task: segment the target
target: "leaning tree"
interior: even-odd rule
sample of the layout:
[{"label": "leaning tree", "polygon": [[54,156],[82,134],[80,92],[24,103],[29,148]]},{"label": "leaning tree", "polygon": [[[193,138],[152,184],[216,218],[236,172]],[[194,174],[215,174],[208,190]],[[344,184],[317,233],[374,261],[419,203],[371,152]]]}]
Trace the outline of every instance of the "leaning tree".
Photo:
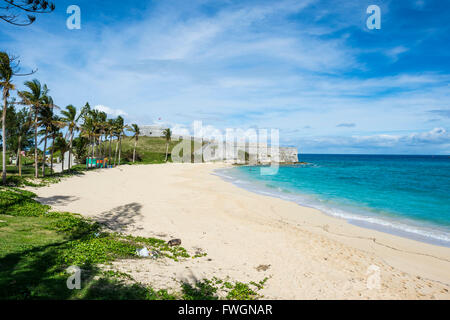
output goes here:
[{"label": "leaning tree", "polygon": [[15,86],[12,81],[14,76],[24,76],[29,75],[35,72],[35,70],[30,73],[26,74],[20,74],[20,68],[19,66],[20,62],[17,57],[14,57],[5,52],[1,51],[0,54],[0,88],[2,92],[3,105],[2,120],[2,139],[3,147],[2,154],[3,158],[2,169],[2,181],[4,185],[6,182],[6,137],[7,139],[6,130],[6,115],[8,100],[11,91],[15,90]]},{"label": "leaning tree", "polygon": [[0,0],[0,19],[10,24],[18,26],[26,26],[32,24],[36,19],[34,14],[47,13],[53,12],[55,9],[55,3],[44,0]]}]

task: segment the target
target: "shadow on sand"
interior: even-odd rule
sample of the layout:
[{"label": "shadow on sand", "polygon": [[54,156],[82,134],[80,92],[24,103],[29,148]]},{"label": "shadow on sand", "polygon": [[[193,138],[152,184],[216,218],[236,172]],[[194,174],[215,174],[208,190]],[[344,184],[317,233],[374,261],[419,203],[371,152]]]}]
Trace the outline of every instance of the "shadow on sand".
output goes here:
[{"label": "shadow on sand", "polygon": [[36,200],[42,204],[53,206],[51,205],[63,206],[80,199],[78,197],[70,196],[55,195],[57,196],[47,197],[37,197]]},{"label": "shadow on sand", "polygon": [[138,225],[138,223],[143,217],[141,212],[142,208],[141,204],[135,202],[116,207],[108,211],[102,213],[96,216],[95,220],[104,225],[109,229],[115,232],[122,232],[129,231],[129,232],[142,230],[144,228]]}]

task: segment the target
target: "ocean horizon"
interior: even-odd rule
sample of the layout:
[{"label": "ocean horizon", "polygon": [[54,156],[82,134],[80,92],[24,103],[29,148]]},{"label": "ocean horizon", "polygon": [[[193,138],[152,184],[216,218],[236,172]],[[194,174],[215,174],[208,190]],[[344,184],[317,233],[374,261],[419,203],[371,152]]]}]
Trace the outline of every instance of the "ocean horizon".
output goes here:
[{"label": "ocean horizon", "polygon": [[307,164],[285,165],[280,166],[277,175],[260,175],[259,166],[242,166],[219,170],[215,172],[224,179],[250,191],[295,202],[300,205],[315,208],[326,214],[343,219],[355,225],[441,246],[450,247],[450,156],[444,155],[379,155],[357,154],[299,154],[299,161]]}]

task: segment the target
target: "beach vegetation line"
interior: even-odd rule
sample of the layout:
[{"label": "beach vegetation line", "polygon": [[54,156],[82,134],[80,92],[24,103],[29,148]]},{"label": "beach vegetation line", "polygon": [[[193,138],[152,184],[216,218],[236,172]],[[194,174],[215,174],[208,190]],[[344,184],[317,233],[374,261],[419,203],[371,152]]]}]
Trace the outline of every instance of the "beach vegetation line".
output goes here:
[{"label": "beach vegetation line", "polygon": [[[165,300],[176,299],[192,300],[199,299],[254,299],[261,297],[256,293],[262,289],[266,279],[258,283],[246,283],[215,279],[210,280],[206,279],[199,280],[194,283],[180,283],[180,287],[172,290],[156,290],[133,279],[131,275],[111,269],[113,261],[120,259],[143,259],[136,254],[139,248],[146,247],[152,252],[157,252],[158,258],[166,258],[178,261],[189,258],[203,258],[206,253],[191,255],[181,246],[169,246],[165,240],[151,237],[138,237],[107,231],[102,224],[77,214],[51,211],[50,207],[35,200],[36,194],[16,187],[0,187],[0,299],[139,299],[150,300],[161,299]],[[71,266],[78,266],[82,271],[82,290],[69,290],[66,285],[68,274],[66,270]]]}]

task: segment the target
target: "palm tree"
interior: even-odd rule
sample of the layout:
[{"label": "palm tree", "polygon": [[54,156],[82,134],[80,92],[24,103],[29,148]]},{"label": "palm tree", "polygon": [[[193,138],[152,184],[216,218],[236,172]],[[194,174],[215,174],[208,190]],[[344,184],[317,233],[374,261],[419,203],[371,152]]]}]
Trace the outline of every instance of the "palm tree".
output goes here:
[{"label": "palm tree", "polygon": [[53,111],[48,107],[46,107],[41,109],[39,114],[38,119],[39,126],[43,126],[43,131],[42,129],[39,133],[44,135],[40,143],[44,142],[43,154],[42,171],[42,175],[44,178],[45,174],[45,165],[47,146],[47,142],[49,131],[51,127],[51,121],[53,114],[52,115]]},{"label": "palm tree", "polygon": [[[92,119],[89,114],[86,114],[84,117],[84,121],[82,125],[81,126],[81,135],[82,137],[86,137],[89,141],[89,143],[91,147],[92,152],[90,156],[93,157],[94,157],[94,150],[93,141],[92,139],[93,135],[94,127]],[[88,154],[89,156],[89,151]]]},{"label": "palm tree", "polygon": [[28,144],[30,135],[31,135],[32,117],[31,113],[25,108],[24,108],[18,112],[16,118],[17,116],[17,127],[16,129],[18,141],[17,148],[18,146],[17,155],[17,164],[19,172],[19,176],[23,175],[22,174],[22,161],[21,159],[22,147]]},{"label": "palm tree", "polygon": [[[43,139],[44,143],[43,155],[42,172],[42,176],[45,177],[45,169],[47,146],[48,136],[52,129],[52,126],[58,124],[53,123],[54,119],[54,115],[53,108],[56,107],[53,102],[52,96],[44,95],[42,99],[42,107],[40,110],[38,118],[39,124],[37,125],[45,127],[43,131],[44,137]],[[46,89],[44,90],[47,92],[49,91]],[[46,88],[46,86],[43,87]]]},{"label": "palm tree", "polygon": [[105,149],[106,149],[104,144],[102,140],[103,136],[106,136],[107,122],[107,114],[104,112],[99,112],[98,115],[96,125],[97,129],[98,143],[98,149],[99,155],[102,159],[104,157]]},{"label": "palm tree", "polygon": [[137,144],[140,133],[140,130],[138,125],[136,124],[132,124],[130,130],[133,134],[133,136],[129,139],[135,139],[134,147],[133,152],[133,163],[135,163],[135,159],[136,151]]},{"label": "palm tree", "polygon": [[9,56],[4,52],[0,52],[0,87],[2,90],[3,103],[2,122],[2,157],[2,178],[3,184],[6,184],[6,121],[7,101],[10,95],[10,91],[15,89],[15,87],[12,83],[12,78],[14,74],[13,69],[11,65],[11,60]]},{"label": "palm tree", "polygon": [[43,101],[43,97],[47,95],[48,90],[46,86],[42,87],[40,83],[37,79],[33,79],[35,80],[25,82],[25,86],[30,90],[28,91],[23,91],[19,92],[19,96],[22,98],[24,104],[30,105],[33,111],[34,115],[34,129],[35,137],[34,135],[35,145],[34,151],[35,165],[35,178],[38,178],[38,154],[37,150],[38,122],[38,116],[40,109],[44,106]]},{"label": "palm tree", "polygon": [[112,139],[114,135],[114,119],[108,119],[106,126],[106,132],[108,136],[109,142],[109,156],[108,161],[111,161],[112,145]]},{"label": "palm tree", "polygon": [[68,126],[69,144],[69,161],[68,168],[70,171],[71,165],[72,150],[73,144],[73,140],[74,132],[79,130],[79,128],[77,124],[79,117],[77,117],[77,112],[76,108],[72,105],[67,105],[66,110],[62,110],[61,113],[63,116],[61,120],[64,122],[66,126]]},{"label": "palm tree", "polygon": [[88,114],[88,116],[90,124],[91,134],[93,142],[93,158],[95,155],[95,146],[97,146],[96,154],[101,157],[101,138],[103,134],[104,129],[104,125],[106,121],[107,116],[106,113],[95,109],[92,109]]},{"label": "palm tree", "polygon": [[166,141],[166,151],[165,162],[167,162],[168,156],[168,152],[169,144],[171,140],[172,134],[172,132],[170,128],[163,130],[163,136],[165,137]]},{"label": "palm tree", "polygon": [[62,171],[60,172],[64,172],[64,155],[69,149],[69,145],[63,136],[60,132],[56,139],[55,144],[55,150],[60,152],[62,156]]},{"label": "palm tree", "polygon": [[[93,136],[95,128],[94,123],[92,116],[92,111],[88,102],[82,109],[80,113],[80,118],[84,119],[83,120],[83,124],[80,126],[81,130],[80,136],[87,138],[92,149],[92,155],[90,156],[94,157],[94,151]],[[89,156],[89,150],[88,152],[88,158]]]},{"label": "palm tree", "polygon": [[60,117],[54,114],[53,117],[50,132],[52,140],[52,144],[50,154],[50,171],[53,176],[53,164],[56,138],[58,137],[60,128],[63,126],[63,122],[62,122]]},{"label": "palm tree", "polygon": [[86,161],[88,145],[89,145],[89,139],[85,137],[81,136],[80,136],[73,139],[73,154],[79,163],[82,163]]},{"label": "palm tree", "polygon": [[115,134],[118,140],[116,147],[116,151],[118,148],[118,164],[120,167],[121,155],[121,142],[124,131],[128,126],[127,127],[124,123],[124,119],[120,116],[118,116],[115,121]]},{"label": "palm tree", "polygon": [[12,80],[13,76],[25,76],[33,74],[35,70],[27,74],[19,74],[20,69],[19,65],[20,61],[17,60],[17,57],[13,57],[2,51],[0,54],[0,89],[2,89],[3,104],[2,121],[2,140],[3,148],[2,179],[4,185],[6,182],[6,121],[7,101],[10,95],[10,91],[15,90],[14,84],[12,84]]},{"label": "palm tree", "polygon": [[116,121],[118,119],[115,119],[114,122],[113,133],[116,138],[115,152],[114,155],[114,168],[116,165],[116,161],[118,153],[119,144],[119,140],[120,134],[118,133]]}]

